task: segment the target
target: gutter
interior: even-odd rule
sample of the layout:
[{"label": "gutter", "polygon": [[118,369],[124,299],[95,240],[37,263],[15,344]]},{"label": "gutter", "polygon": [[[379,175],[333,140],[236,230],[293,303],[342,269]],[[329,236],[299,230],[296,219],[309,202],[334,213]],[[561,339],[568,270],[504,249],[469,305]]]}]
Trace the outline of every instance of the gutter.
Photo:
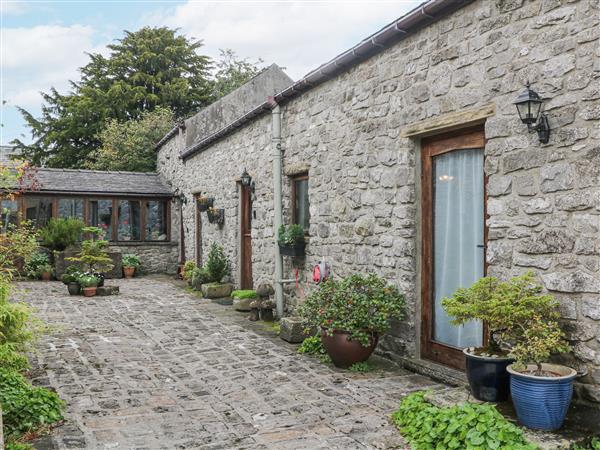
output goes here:
[{"label": "gutter", "polygon": [[[428,0],[399,19],[393,22],[365,39],[355,46],[322,65],[274,96],[275,103],[280,105],[325,82],[335,77],[402,40],[409,35],[421,29],[476,0]],[[180,158],[185,160],[209,145],[244,125],[256,117],[272,109],[272,103],[267,100],[249,112],[234,121],[183,150],[180,154]],[[157,148],[167,140],[166,136],[157,144]]]},{"label": "gutter", "polygon": [[178,123],[169,131],[159,141],[155,144],[154,149],[157,150],[169,140],[178,133],[179,129],[185,129],[185,122],[182,121]]}]

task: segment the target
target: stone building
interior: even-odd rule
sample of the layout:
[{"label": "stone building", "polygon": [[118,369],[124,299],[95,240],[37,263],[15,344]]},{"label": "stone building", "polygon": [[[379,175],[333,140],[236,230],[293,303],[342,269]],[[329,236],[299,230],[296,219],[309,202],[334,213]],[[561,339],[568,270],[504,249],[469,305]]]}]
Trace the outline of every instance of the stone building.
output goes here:
[{"label": "stone building", "polygon": [[[484,273],[505,278],[532,270],[547,289],[560,300],[566,329],[575,349],[570,364],[585,374],[577,383],[578,396],[585,401],[600,402],[600,118],[599,5],[597,0],[431,0],[292,84],[274,65],[251,85],[266,95],[250,97],[244,88],[222,100],[217,109],[235,114],[209,114],[202,112],[168,134],[158,145],[158,173],[185,200],[182,211],[186,257],[201,262],[212,242],[222,243],[232,261],[234,283],[248,288],[262,280],[273,282],[276,256],[273,161],[280,150],[283,158],[283,221],[308,224],[306,258],[294,267],[286,260],[284,278],[301,280],[285,286],[288,313],[311,286],[306,280],[314,264],[327,260],[335,276],[374,271],[398,285],[408,299],[408,319],[397,325],[378,347],[408,364],[436,371],[439,363],[460,369],[459,348],[481,342],[482,329],[476,325],[459,329],[448,324],[438,300],[460,284],[469,284]],[[542,99],[551,134],[547,143],[520,121],[514,102],[528,82]],[[214,196],[214,208],[225,210],[223,224],[212,224],[196,209],[195,195]],[[272,137],[274,113],[281,112],[281,143]],[[254,188],[244,188],[239,182],[244,170],[252,176]]]}]

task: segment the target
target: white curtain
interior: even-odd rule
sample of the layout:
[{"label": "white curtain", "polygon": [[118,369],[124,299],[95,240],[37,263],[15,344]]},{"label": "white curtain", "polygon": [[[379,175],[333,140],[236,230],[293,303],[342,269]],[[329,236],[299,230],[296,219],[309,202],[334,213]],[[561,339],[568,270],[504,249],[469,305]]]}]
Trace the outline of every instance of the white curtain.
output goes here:
[{"label": "white curtain", "polygon": [[484,188],[483,149],[453,151],[434,157],[434,301],[434,340],[442,343],[461,348],[482,345],[482,322],[471,322],[459,327],[452,325],[448,316],[441,306],[441,299],[452,294],[458,287],[468,287],[483,275],[484,250],[481,246],[484,242]]}]

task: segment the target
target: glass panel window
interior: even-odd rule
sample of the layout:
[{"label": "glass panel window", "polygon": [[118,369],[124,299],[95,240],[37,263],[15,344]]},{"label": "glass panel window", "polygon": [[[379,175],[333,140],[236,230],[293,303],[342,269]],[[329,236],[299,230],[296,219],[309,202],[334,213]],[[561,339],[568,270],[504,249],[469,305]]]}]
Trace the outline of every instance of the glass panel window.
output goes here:
[{"label": "glass panel window", "polygon": [[62,198],[58,200],[58,218],[78,218],[83,220],[84,210],[84,206],[83,199],[72,199]]},{"label": "glass panel window", "polygon": [[33,222],[36,227],[44,227],[52,217],[52,199],[47,197],[25,197],[25,219]]},{"label": "glass panel window", "polygon": [[293,222],[296,224],[302,225],[305,231],[308,232],[310,225],[309,197],[308,194],[308,176],[301,176],[293,179]]},{"label": "glass panel window", "polygon": [[101,228],[105,233],[99,237],[103,239],[110,240],[112,239],[112,218],[113,204],[112,200],[89,200],[89,206],[88,221],[90,226]]},{"label": "glass panel window", "polygon": [[117,239],[120,241],[139,241],[141,238],[141,216],[140,201],[120,200],[118,204],[118,234]]},{"label": "glass panel window", "polygon": [[9,225],[16,225],[18,218],[18,204],[16,200],[5,200],[0,201],[0,232],[6,232]]},{"label": "glass panel window", "polygon": [[146,204],[146,213],[145,220],[146,218],[145,231],[145,239],[149,241],[164,241],[168,240],[167,231],[167,203],[164,201],[148,201]]}]

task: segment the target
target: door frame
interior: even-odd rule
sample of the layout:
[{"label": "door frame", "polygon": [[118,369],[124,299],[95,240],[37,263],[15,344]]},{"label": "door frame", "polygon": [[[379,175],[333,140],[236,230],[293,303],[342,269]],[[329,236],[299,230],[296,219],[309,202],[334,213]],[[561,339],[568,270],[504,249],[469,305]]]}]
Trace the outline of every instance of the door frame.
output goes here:
[{"label": "door frame", "polygon": [[195,221],[195,257],[197,266],[200,267],[203,265],[202,238],[202,223],[201,216],[202,214],[198,206],[198,198],[202,194],[197,194],[192,198],[194,199]]},{"label": "door frame", "polygon": [[[421,212],[422,224],[421,243],[422,247],[421,270],[421,309],[420,354],[422,358],[427,359],[465,371],[465,359],[462,351],[454,347],[433,340],[433,309],[434,305],[433,294],[433,225],[434,211],[432,161],[435,156],[458,150],[480,148],[485,150],[486,142],[483,123],[475,127],[471,127],[422,139],[421,144]],[[484,171],[484,179],[483,232],[484,258],[483,265],[484,277],[487,273],[487,262],[486,258],[488,237],[487,218],[487,188],[488,178]],[[484,322],[483,329],[483,344],[487,344],[487,326]],[[484,155],[484,169],[485,167],[485,153]]]},{"label": "door frame", "polygon": [[[239,272],[240,278],[240,289],[253,289],[252,259],[252,239],[251,235],[252,227],[252,191],[251,187],[247,187],[239,183],[240,193],[240,213],[239,217],[240,243],[240,268]],[[246,248],[246,239],[250,240],[249,249]],[[247,219],[249,223],[246,224]]]}]

